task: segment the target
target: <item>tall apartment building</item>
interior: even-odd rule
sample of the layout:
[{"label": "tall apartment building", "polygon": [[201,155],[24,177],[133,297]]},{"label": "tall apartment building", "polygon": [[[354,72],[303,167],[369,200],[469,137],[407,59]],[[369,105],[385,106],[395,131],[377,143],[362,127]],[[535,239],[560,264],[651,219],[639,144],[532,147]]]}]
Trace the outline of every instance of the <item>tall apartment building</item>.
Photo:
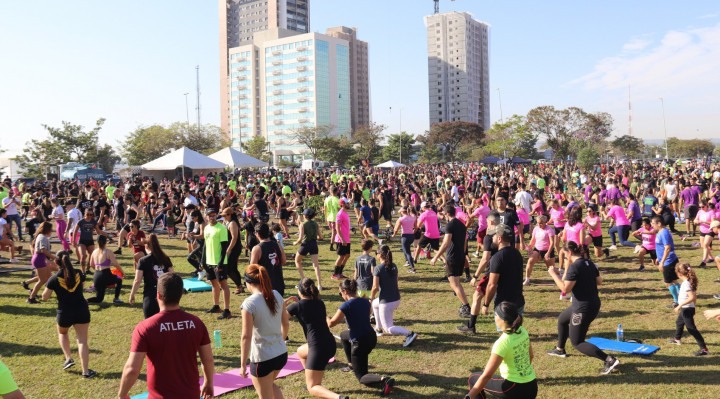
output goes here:
[{"label": "tall apartment building", "polygon": [[474,19],[467,12],[449,12],[425,17],[428,42],[429,106],[430,124],[448,121],[465,121],[477,123],[489,130],[490,124],[489,54],[489,25]]},{"label": "tall apartment building", "polygon": [[220,82],[221,104],[221,128],[226,132],[230,130],[228,86],[229,49],[247,44],[252,42],[254,34],[274,28],[278,28],[299,33],[309,33],[309,0],[219,0],[220,52]]},{"label": "tall apartment building", "polygon": [[357,30],[353,28],[342,26],[327,29],[326,35],[346,40],[349,44],[350,61],[351,124],[353,133],[358,127],[370,124],[370,97],[369,74],[368,47],[368,43],[364,41],[357,39]]},{"label": "tall apartment building", "polygon": [[334,135],[349,135],[351,131],[350,49],[348,41],[316,33],[299,34],[276,28],[254,34],[253,42],[229,49],[229,85],[225,90],[229,92],[229,130],[234,148],[256,135],[263,135],[269,143],[275,165],[281,160],[296,162],[302,159],[307,149],[293,139],[292,130],[303,127],[332,126]]}]

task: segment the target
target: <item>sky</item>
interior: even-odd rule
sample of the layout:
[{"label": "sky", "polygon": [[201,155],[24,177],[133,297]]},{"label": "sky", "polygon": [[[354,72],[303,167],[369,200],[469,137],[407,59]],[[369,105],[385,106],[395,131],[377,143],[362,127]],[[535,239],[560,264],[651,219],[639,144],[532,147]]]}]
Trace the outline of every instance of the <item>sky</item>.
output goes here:
[{"label": "sky", "polygon": [[[560,108],[578,106],[590,112],[609,112],[614,116],[616,137],[628,133],[628,94],[632,100],[632,131],[637,138],[654,139],[673,136],[687,138],[720,138],[720,2],[709,0],[684,1],[664,0],[547,1],[441,0],[441,12],[466,11],[490,25],[491,122],[547,104]],[[59,126],[63,120],[90,128],[100,116],[107,119],[99,141],[115,146],[139,126],[186,121],[186,97],[190,122],[196,124],[196,65],[199,69],[201,122],[220,125],[218,4],[216,0],[31,1],[7,0],[0,1],[0,147],[12,153],[20,152],[28,140],[47,137],[42,125]],[[417,135],[428,130],[427,42],[423,17],[433,12],[433,0],[311,0],[311,30],[323,33],[328,27],[344,25],[357,28],[359,38],[369,43],[372,120],[387,126],[388,135],[401,129]]]}]

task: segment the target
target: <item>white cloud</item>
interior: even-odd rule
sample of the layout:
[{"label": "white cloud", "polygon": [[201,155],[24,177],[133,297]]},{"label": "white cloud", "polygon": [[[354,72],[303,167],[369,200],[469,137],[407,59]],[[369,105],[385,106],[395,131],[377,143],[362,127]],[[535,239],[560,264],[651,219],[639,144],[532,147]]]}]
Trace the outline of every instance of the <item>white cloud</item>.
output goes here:
[{"label": "white cloud", "polygon": [[691,92],[695,89],[704,91],[712,86],[715,90],[720,84],[720,76],[717,72],[720,68],[720,24],[710,27],[668,31],[658,43],[645,38],[634,38],[623,46],[623,50],[619,55],[600,60],[595,66],[593,71],[568,83],[572,86],[578,86],[591,91],[602,90],[615,90],[632,85],[634,91],[641,93],[647,91],[658,93],[680,90],[684,92]]},{"label": "white cloud", "polygon": [[720,14],[714,13],[710,14],[703,15],[698,17],[698,19],[712,19],[717,18]]}]

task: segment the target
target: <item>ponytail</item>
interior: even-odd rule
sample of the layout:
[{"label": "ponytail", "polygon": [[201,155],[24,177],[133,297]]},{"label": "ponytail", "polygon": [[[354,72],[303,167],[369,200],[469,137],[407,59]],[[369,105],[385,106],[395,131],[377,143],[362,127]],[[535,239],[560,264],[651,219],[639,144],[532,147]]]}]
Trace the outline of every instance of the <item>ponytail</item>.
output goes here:
[{"label": "ponytail", "polygon": [[277,302],[275,296],[274,296],[272,287],[268,272],[263,266],[256,264],[251,264],[246,268],[244,278],[245,282],[258,286],[265,301],[272,315],[275,315],[277,311]]},{"label": "ponytail", "polygon": [[523,317],[520,314],[516,305],[510,302],[504,301],[499,304],[495,309],[495,314],[508,324],[510,324],[508,328],[504,330],[505,333],[510,334],[515,334],[519,333],[519,329],[522,325],[523,321]]},{"label": "ponytail", "polygon": [[397,269],[393,262],[392,253],[388,245],[382,245],[379,249],[380,256],[384,263],[386,269],[393,275],[397,275]]},{"label": "ponytail", "polygon": [[696,273],[687,262],[676,266],[676,271],[677,273],[687,277],[687,279],[690,284],[692,291],[697,291],[698,283],[698,278]]},{"label": "ponytail", "polygon": [[64,275],[65,283],[67,287],[73,287],[75,280],[75,270],[70,259],[70,253],[67,251],[59,251],[56,255],[56,263],[62,270]]},{"label": "ponytail", "polygon": [[298,289],[300,294],[305,297],[308,297],[314,300],[319,300],[319,291],[313,280],[309,278],[303,278],[300,282]]}]

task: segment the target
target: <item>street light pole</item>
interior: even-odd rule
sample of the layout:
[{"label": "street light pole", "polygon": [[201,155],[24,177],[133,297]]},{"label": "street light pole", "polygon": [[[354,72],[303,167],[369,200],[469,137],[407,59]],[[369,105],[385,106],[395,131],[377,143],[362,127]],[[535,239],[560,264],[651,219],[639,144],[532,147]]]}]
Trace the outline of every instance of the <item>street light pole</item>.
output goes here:
[{"label": "street light pole", "polygon": [[[399,163],[402,163],[402,149],[403,141],[402,143],[403,138],[402,123],[402,106],[399,110]],[[391,113],[392,111],[392,107],[393,106],[389,107]]]},{"label": "street light pole", "polygon": [[504,123],[503,113],[502,106],[501,95],[500,88],[497,88],[500,113],[501,123]]},{"label": "street light pole", "polygon": [[667,131],[666,120],[664,102],[664,100],[661,96],[660,98],[663,114],[664,131],[665,137],[665,150],[666,160],[669,160],[668,150]]}]

